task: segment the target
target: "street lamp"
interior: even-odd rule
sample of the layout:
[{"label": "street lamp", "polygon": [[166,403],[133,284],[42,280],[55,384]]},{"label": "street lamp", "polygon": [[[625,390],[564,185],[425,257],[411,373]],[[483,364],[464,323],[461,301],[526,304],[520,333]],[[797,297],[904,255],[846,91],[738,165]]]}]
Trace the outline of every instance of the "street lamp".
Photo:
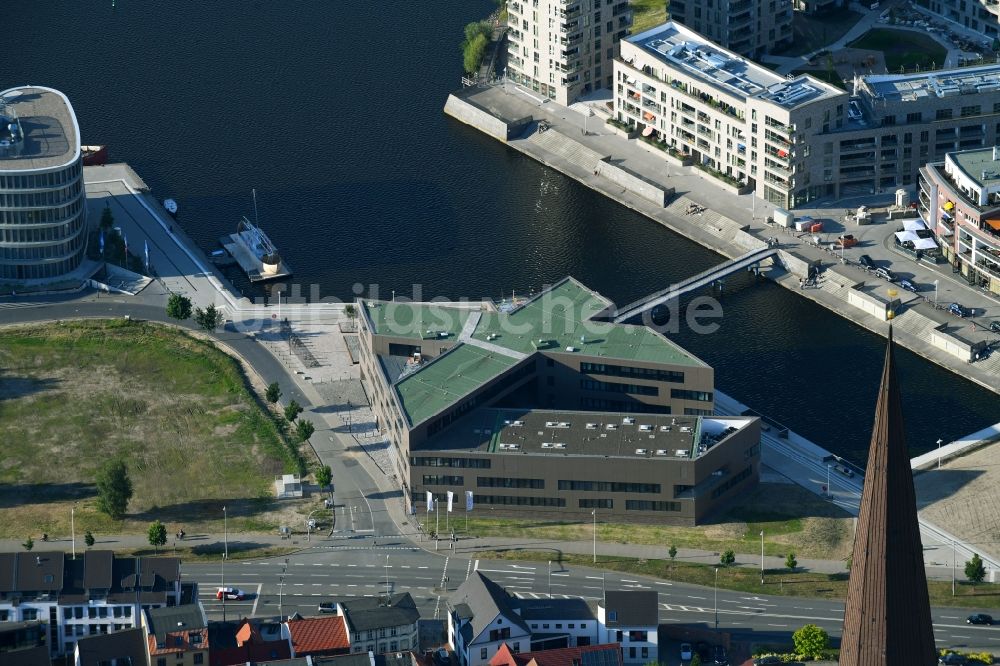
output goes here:
[{"label": "street lamp", "polygon": [[388,605],[391,595],[391,591],[389,579],[389,555],[387,552],[386,557],[386,566],[385,564],[386,572],[386,591],[387,603]]},{"label": "street lamp", "polygon": [[596,509],[592,510],[593,522],[593,563],[596,563],[596,538],[597,534],[596,529]]},{"label": "street lamp", "polygon": [[226,506],[223,506],[224,518],[224,559],[228,559],[228,531],[227,510]]},{"label": "street lamp", "polygon": [[277,317],[280,324],[281,318],[281,293],[282,293],[279,289],[277,292],[277,297],[278,301],[277,306]]},{"label": "street lamp", "polygon": [[760,533],[761,541],[761,585],[765,584],[764,583],[764,532],[762,529]]},{"label": "street lamp", "polygon": [[72,549],[72,557],[75,561],[75,507],[76,501],[71,508],[71,527]]},{"label": "street lamp", "polygon": [[718,612],[718,578],[719,568],[715,566],[715,592],[714,596],[715,600],[715,627],[716,633],[718,630],[719,623]]},{"label": "street lamp", "polygon": [[956,592],[956,541],[952,538],[953,554],[952,579],[952,595],[955,596]]},{"label": "street lamp", "polygon": [[938,460],[937,469],[940,470],[941,466],[941,446],[943,442],[943,440],[939,438],[936,443],[937,444],[938,454]]},{"label": "street lamp", "polygon": [[827,467],[827,491],[828,497],[832,498],[831,474],[831,466],[828,462]]},{"label": "street lamp", "polygon": [[548,563],[548,598],[551,599],[551,560],[549,560]]},{"label": "street lamp", "polygon": [[935,289],[934,296],[934,303],[936,307],[938,304],[938,291],[939,281],[935,279],[934,284]]},{"label": "street lamp", "polygon": [[284,578],[286,573],[288,562],[288,558],[285,558],[283,567],[282,572],[279,578],[279,617],[283,622],[283,586]]}]

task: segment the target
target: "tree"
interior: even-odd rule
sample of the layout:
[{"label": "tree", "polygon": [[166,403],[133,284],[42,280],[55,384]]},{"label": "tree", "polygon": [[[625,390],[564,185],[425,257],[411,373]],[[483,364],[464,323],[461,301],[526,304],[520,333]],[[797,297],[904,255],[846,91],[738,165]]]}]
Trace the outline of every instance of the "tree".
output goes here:
[{"label": "tree", "polygon": [[268,402],[272,404],[277,403],[282,393],[278,382],[273,382],[267,386],[265,393],[265,397]]},{"label": "tree", "polygon": [[974,553],[971,560],[966,562],[964,571],[966,577],[973,585],[981,583],[984,580],[986,573],[982,560],[978,554]]},{"label": "tree", "polygon": [[674,561],[677,555],[678,550],[677,549],[675,545],[671,545],[670,549],[668,550],[668,554],[672,562],[673,561]]},{"label": "tree", "polygon": [[293,399],[284,409],[284,415],[289,422],[293,422],[304,409]]},{"label": "tree", "polygon": [[330,466],[322,466],[316,473],[316,483],[322,488],[328,487],[332,481],[332,471]]},{"label": "tree", "polygon": [[694,653],[690,662],[690,666],[702,666],[703,663],[699,654],[698,653]]},{"label": "tree", "polygon": [[105,464],[98,474],[96,484],[98,493],[97,504],[97,509],[114,519],[120,519],[124,517],[129,502],[133,495],[133,487],[123,460],[111,460]]},{"label": "tree", "polygon": [[463,63],[465,72],[469,74],[476,73],[482,61],[488,41],[482,34],[476,36],[464,46]]},{"label": "tree", "polygon": [[84,540],[87,547],[92,547],[95,543],[95,538],[91,531],[87,530],[84,537]]},{"label": "tree", "polygon": [[808,624],[793,633],[793,641],[797,655],[807,657],[820,658],[829,647],[829,637],[826,631],[819,627],[813,624]]},{"label": "tree", "polygon": [[307,420],[299,420],[296,426],[296,434],[300,441],[306,441],[315,433],[315,428],[312,422]]},{"label": "tree", "polygon": [[33,549],[34,543],[33,539],[29,536],[25,542],[23,542],[22,546],[26,549],[24,550],[30,551]]},{"label": "tree", "polygon": [[356,307],[352,304],[347,304],[345,308],[345,313],[348,318],[353,320],[357,316],[357,312]]},{"label": "tree", "polygon": [[723,552],[720,557],[720,563],[725,566],[729,566],[735,563],[735,555],[734,550],[730,549]]},{"label": "tree", "polygon": [[167,538],[167,531],[165,526],[158,519],[149,526],[148,533],[148,540],[151,546],[152,544],[158,553],[158,547],[165,545]]},{"label": "tree", "polygon": [[180,294],[171,294],[167,302],[166,312],[169,317],[179,320],[186,320],[190,318],[192,313],[191,299]]},{"label": "tree", "polygon": [[798,564],[796,557],[794,552],[789,552],[787,556],[786,555],[785,565],[787,568],[793,571],[795,570]]},{"label": "tree", "polygon": [[213,331],[222,325],[224,316],[222,311],[216,308],[213,304],[204,309],[196,308],[194,314],[194,321],[204,330],[209,331]]},{"label": "tree", "polygon": [[106,231],[110,230],[114,224],[114,217],[112,212],[109,206],[105,206],[101,216],[100,223],[100,228]]}]

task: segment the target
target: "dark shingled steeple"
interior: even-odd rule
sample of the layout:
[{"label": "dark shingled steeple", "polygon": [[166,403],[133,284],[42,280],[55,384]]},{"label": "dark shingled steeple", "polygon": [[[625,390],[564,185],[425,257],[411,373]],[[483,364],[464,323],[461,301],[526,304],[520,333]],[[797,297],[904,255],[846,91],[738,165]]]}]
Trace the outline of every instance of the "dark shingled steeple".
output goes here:
[{"label": "dark shingled steeple", "polygon": [[904,438],[900,394],[894,366],[894,348],[890,330],[856,531],[839,662],[841,666],[933,666],[937,661],[910,461]]}]

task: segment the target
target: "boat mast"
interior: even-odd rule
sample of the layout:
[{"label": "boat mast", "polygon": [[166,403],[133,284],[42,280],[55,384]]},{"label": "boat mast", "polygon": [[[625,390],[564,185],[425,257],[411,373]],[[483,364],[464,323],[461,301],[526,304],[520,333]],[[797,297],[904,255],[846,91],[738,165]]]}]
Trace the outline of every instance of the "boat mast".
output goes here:
[{"label": "boat mast", "polygon": [[256,195],[256,191],[254,187],[252,190],[253,204],[255,215],[255,224],[259,229],[259,218],[257,208]]}]

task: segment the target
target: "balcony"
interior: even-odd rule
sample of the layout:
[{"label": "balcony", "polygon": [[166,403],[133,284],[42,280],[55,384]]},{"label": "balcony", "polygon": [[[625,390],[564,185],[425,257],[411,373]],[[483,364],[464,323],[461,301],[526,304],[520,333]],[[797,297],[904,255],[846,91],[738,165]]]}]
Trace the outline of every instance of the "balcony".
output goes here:
[{"label": "balcony", "polygon": [[751,13],[747,12],[747,13],[737,16],[730,17],[728,28],[731,30],[738,30],[753,23],[753,17]]},{"label": "balcony", "polygon": [[697,116],[698,121],[705,123],[711,123],[711,118],[705,113],[698,110]]},{"label": "balcony", "polygon": [[702,126],[698,126],[696,132],[701,135],[707,137],[710,139],[714,140],[714,133],[709,129]]},{"label": "balcony", "polygon": [[753,0],[739,0],[736,2],[731,2],[729,6],[729,14],[733,16],[752,9],[753,5]]}]

